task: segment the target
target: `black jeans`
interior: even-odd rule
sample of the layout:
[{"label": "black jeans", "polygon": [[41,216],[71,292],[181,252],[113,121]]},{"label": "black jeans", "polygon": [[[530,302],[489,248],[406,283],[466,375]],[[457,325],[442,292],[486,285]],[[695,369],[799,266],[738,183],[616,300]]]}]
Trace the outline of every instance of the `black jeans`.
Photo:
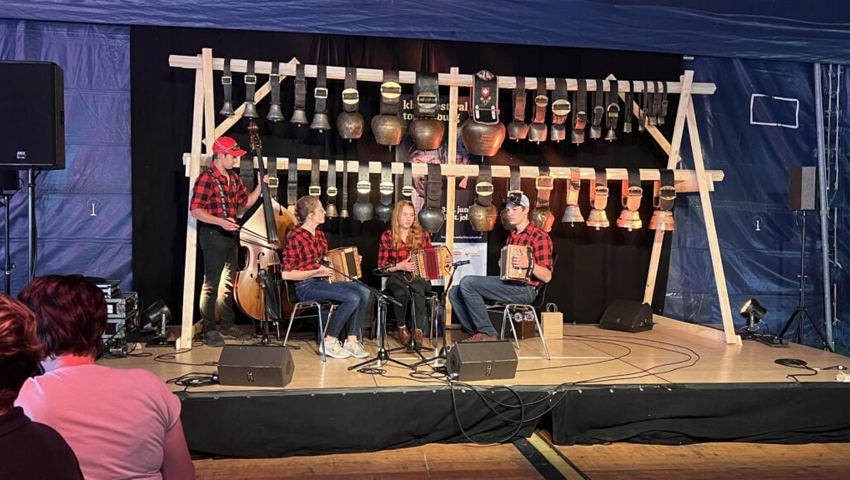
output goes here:
[{"label": "black jeans", "polygon": [[239,243],[235,237],[205,226],[199,223],[198,234],[198,241],[203,255],[204,273],[204,280],[200,297],[200,309],[203,320],[203,329],[205,333],[217,329],[226,329],[234,325],[233,296],[233,270],[237,268]]},{"label": "black jeans", "polygon": [[407,313],[411,299],[412,300],[415,313],[413,329],[424,329],[427,323],[428,315],[425,294],[431,292],[431,286],[430,282],[421,278],[414,278],[409,284],[403,277],[402,272],[395,272],[387,278],[386,289],[390,294],[394,298],[402,304],[401,306],[393,304],[396,321],[399,326],[407,324]]}]

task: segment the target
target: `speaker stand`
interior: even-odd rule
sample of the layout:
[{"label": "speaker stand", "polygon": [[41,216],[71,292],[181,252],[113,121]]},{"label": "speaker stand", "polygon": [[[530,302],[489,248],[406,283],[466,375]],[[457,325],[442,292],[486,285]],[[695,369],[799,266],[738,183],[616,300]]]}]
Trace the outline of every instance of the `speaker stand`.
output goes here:
[{"label": "speaker stand", "polygon": [[798,344],[802,342],[803,322],[806,318],[820,339],[823,347],[830,351],[830,348],[825,339],[808,314],[805,301],[805,290],[806,282],[805,263],[806,253],[805,249],[806,243],[806,224],[807,212],[804,210],[800,210],[801,217],[800,228],[801,247],[800,252],[800,269],[798,291],[799,295],[798,304],[794,311],[785,323],[777,338],[781,341],[788,341],[784,337],[792,325],[796,322],[796,327],[794,337],[794,341]]},{"label": "speaker stand", "polygon": [[35,180],[35,173],[33,168],[29,167],[27,170],[28,207],[28,254],[29,262],[28,279],[30,283],[33,280],[35,271],[36,247],[35,214],[35,201],[36,197]]}]

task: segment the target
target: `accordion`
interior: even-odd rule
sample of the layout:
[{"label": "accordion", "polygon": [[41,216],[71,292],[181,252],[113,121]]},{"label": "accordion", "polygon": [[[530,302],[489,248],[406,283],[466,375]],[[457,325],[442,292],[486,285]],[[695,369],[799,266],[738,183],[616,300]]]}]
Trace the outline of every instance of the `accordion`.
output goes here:
[{"label": "accordion", "polygon": [[411,252],[411,257],[417,269],[413,272],[415,277],[419,277],[429,281],[443,278],[448,273],[446,265],[449,258],[449,251],[447,247],[443,246],[435,246],[416,249]]},{"label": "accordion", "polygon": [[360,258],[357,247],[351,246],[336,248],[328,251],[326,256],[329,262],[331,267],[334,271],[328,278],[329,283],[351,281],[339,272],[341,272],[350,277],[359,279],[362,275],[360,262]]},{"label": "accordion", "polygon": [[512,245],[507,245],[501,249],[501,261],[500,278],[503,280],[509,280],[524,281],[528,279],[530,272],[526,269],[513,268],[511,258],[517,255],[524,255],[529,257],[529,264],[533,258],[533,253],[532,248],[528,246]]}]

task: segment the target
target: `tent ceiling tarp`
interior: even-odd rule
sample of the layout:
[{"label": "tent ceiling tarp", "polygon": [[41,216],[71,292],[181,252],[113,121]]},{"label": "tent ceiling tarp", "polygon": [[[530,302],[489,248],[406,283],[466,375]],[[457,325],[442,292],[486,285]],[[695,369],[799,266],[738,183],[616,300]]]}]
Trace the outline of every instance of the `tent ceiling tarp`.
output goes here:
[{"label": "tent ceiling tarp", "polygon": [[172,26],[358,35],[576,47],[662,52],[694,55],[850,64],[850,2],[782,0],[627,0],[601,1],[581,0],[481,1],[432,0],[428,1],[396,0],[258,0],[251,2],[224,0],[213,2],[196,0],[176,2],[169,0],[118,2],[110,0],[78,0],[28,1],[6,0],[2,14],[5,18],[124,25]]}]

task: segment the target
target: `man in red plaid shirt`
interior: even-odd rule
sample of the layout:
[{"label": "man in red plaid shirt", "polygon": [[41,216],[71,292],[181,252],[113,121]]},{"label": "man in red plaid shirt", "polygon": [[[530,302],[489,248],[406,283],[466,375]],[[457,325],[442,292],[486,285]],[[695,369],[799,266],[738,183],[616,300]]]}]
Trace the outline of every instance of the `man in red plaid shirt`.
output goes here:
[{"label": "man in red plaid shirt", "polygon": [[[350,281],[329,283],[326,278],[333,273],[332,269],[322,264],[329,248],[326,238],[320,227],[325,221],[325,210],[317,197],[304,196],[297,201],[296,212],[300,225],[289,231],[283,251],[283,280],[295,281],[295,292],[299,301],[332,301],[339,304],[330,319],[322,347],[327,356],[343,359],[349,357],[364,358],[369,356],[358,337],[369,310],[371,292],[366,286]],[[347,325],[347,337],[343,345],[338,338]]]},{"label": "man in red plaid shirt", "polygon": [[467,341],[490,341],[499,339],[489,317],[484,300],[506,303],[531,304],[536,299],[538,287],[551,280],[553,268],[553,245],[550,235],[530,222],[528,217],[530,201],[526,195],[519,193],[511,193],[507,199],[506,206],[510,223],[514,228],[507,241],[508,245],[532,246],[533,258],[530,262],[527,255],[515,255],[510,259],[512,266],[530,272],[526,281],[504,281],[497,277],[486,276],[465,276],[458,286],[450,290],[449,296],[453,309],[465,330],[472,335]]},{"label": "man in red plaid shirt", "polygon": [[225,345],[223,336],[242,339],[252,338],[234,324],[234,314],[232,302],[233,268],[237,267],[239,245],[238,236],[239,226],[236,222],[237,208],[252,205],[259,198],[261,189],[260,184],[249,194],[239,175],[232,170],[246,153],[232,137],[221,136],[213,144],[214,158],[198,177],[194,185],[190,209],[192,215],[198,222],[198,241],[203,255],[204,271],[204,280],[200,297],[200,306],[206,345],[217,347]]}]

